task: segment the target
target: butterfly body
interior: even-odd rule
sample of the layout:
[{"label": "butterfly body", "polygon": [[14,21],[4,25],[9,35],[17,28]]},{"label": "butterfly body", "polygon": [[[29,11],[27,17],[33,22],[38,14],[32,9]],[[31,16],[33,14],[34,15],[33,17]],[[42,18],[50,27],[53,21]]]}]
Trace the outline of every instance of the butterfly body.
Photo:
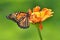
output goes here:
[{"label": "butterfly body", "polygon": [[10,14],[6,17],[11,20],[12,20],[17,23],[17,25],[21,28],[28,28],[29,26],[29,18],[28,13],[22,12],[18,12],[20,13],[16,13]]}]

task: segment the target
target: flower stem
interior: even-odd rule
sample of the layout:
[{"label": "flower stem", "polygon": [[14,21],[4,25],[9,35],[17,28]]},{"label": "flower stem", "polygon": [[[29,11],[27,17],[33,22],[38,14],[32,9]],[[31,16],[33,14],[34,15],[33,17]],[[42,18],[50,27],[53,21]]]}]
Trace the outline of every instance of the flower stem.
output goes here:
[{"label": "flower stem", "polygon": [[38,32],[40,39],[40,40],[44,40],[42,38],[41,32],[39,27],[37,27]]}]

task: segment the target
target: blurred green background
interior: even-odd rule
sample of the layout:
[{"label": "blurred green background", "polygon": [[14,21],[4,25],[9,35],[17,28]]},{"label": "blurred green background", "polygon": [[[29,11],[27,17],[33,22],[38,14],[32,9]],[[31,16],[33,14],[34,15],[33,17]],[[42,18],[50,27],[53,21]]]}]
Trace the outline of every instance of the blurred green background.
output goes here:
[{"label": "blurred green background", "polygon": [[36,25],[32,24],[30,24],[30,28],[26,29],[22,29],[18,27],[18,25],[14,22],[10,20],[7,19],[6,16],[11,13],[21,11],[28,12],[26,11],[30,8],[31,9],[36,6],[38,5],[42,8],[41,9],[45,7],[50,8],[54,11],[54,15],[53,13],[54,16],[50,18],[43,22],[43,30],[41,32],[43,39],[44,40],[60,40],[60,0],[0,0],[0,40],[40,40],[39,35],[37,30]]}]

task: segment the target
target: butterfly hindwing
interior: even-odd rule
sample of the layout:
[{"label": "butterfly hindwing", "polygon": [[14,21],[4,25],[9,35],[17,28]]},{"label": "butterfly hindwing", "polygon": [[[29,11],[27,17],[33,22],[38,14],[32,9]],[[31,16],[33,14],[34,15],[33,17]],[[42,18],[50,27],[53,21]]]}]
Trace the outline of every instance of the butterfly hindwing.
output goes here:
[{"label": "butterfly hindwing", "polygon": [[29,27],[29,23],[28,18],[27,16],[23,16],[18,23],[17,23],[19,27],[24,28],[28,28]]}]

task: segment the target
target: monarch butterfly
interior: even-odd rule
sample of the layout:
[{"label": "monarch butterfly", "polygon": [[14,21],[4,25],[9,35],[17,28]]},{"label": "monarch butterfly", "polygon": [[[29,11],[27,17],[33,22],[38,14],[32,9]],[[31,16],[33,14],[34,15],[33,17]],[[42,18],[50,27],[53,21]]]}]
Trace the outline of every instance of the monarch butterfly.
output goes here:
[{"label": "monarch butterfly", "polygon": [[6,16],[8,20],[9,19],[12,20],[17,23],[17,25],[21,28],[28,28],[29,26],[29,13],[21,12],[17,12],[19,13],[8,14],[10,15]]}]

